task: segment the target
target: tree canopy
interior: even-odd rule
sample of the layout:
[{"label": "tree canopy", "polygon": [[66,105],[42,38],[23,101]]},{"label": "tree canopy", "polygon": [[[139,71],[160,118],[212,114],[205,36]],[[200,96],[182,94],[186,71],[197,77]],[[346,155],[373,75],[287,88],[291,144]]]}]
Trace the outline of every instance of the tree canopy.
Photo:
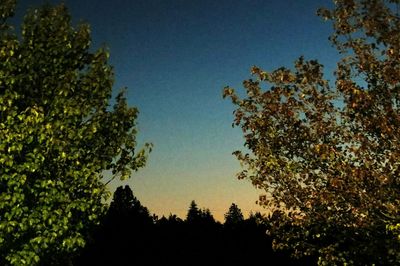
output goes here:
[{"label": "tree canopy", "polygon": [[63,5],[55,6],[46,5],[40,8],[32,9],[26,14],[19,34],[7,22],[13,14],[16,0],[7,0],[0,3],[0,208],[0,264],[24,265],[51,264],[84,246],[87,229],[97,223],[104,210],[103,199],[109,194],[102,179],[104,171],[108,170],[113,178],[125,178],[145,164],[147,150],[136,151],[136,121],[138,110],[127,105],[123,92],[115,97],[114,105],[110,107],[114,77],[112,68],[108,63],[109,52],[103,48],[94,51],[90,47],[90,29],[86,23],[73,27],[67,8]]},{"label": "tree canopy", "polygon": [[[398,208],[400,199],[400,169],[399,165],[400,147],[400,21],[398,0],[337,0],[332,10],[320,9],[318,13],[323,18],[332,22],[334,32],[329,38],[342,56],[337,65],[334,84],[324,78],[323,66],[316,60],[307,60],[301,56],[295,63],[294,68],[281,68],[268,72],[254,66],[251,73],[256,77],[243,82],[246,94],[242,99],[230,86],[224,89],[224,97],[229,96],[236,107],[234,125],[242,127],[248,152],[238,151],[234,153],[246,168],[237,177],[249,179],[258,188],[266,190],[260,201],[267,208],[283,210],[280,221],[273,231],[277,248],[291,248],[295,255],[318,254],[321,264],[391,264],[400,262],[398,232],[400,217]],[[262,89],[265,84],[268,89]]]}]

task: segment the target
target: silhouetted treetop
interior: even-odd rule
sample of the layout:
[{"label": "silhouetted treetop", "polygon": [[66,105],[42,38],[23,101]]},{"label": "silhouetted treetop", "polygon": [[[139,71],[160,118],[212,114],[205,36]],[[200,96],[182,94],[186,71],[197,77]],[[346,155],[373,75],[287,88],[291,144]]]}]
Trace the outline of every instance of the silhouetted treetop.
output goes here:
[{"label": "silhouetted treetop", "polygon": [[228,212],[224,215],[225,219],[225,225],[234,225],[238,224],[244,220],[244,218],[242,212],[239,208],[235,203],[232,203],[230,207],[229,208]]},{"label": "silhouetted treetop", "polygon": [[215,223],[215,220],[211,212],[208,208],[206,208],[201,210],[201,218],[203,222],[208,223]]},{"label": "silhouetted treetop", "polygon": [[186,222],[191,223],[199,221],[201,218],[201,212],[196,203],[193,199],[190,204],[188,212],[186,218]]},{"label": "silhouetted treetop", "polygon": [[134,196],[132,190],[127,184],[125,187],[119,186],[114,193],[113,197],[113,201],[111,203],[108,211],[108,215],[109,219],[121,219],[128,218],[133,220],[133,222],[146,222],[151,223],[152,220],[153,222],[153,218],[150,214],[149,210],[141,204],[139,200]]}]

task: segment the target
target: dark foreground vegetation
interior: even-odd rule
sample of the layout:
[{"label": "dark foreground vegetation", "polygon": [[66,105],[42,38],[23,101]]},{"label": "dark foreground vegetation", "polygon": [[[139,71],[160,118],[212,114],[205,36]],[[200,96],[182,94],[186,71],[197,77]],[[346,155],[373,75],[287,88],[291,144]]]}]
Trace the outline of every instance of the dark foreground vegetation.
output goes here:
[{"label": "dark foreground vegetation", "polygon": [[87,246],[75,260],[74,265],[316,265],[316,259],[306,258],[299,260],[291,259],[287,253],[277,252],[272,251],[272,241],[266,233],[272,216],[267,218],[259,213],[252,214],[245,220],[239,208],[234,203],[225,216],[225,224],[215,221],[209,210],[200,210],[194,201],[190,205],[186,219],[182,220],[175,215],[159,218],[150,214],[147,208],[141,205],[140,201],[134,197],[130,188],[126,186],[117,189],[110,207],[101,224],[93,234]]}]

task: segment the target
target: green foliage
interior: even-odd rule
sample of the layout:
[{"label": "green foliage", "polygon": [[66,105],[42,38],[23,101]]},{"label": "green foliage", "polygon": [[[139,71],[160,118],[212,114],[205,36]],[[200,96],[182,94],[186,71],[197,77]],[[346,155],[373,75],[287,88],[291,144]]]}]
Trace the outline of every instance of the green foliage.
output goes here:
[{"label": "green foliage", "polygon": [[[280,68],[269,73],[253,66],[252,74],[257,78],[244,81],[247,96],[241,99],[230,87],[225,88],[224,97],[229,96],[236,106],[234,125],[242,127],[245,138],[245,145],[252,153],[246,153],[238,151],[234,153],[246,168],[237,177],[249,179],[257,188],[264,189],[266,194],[260,197],[260,203],[271,209],[283,210],[276,225],[272,230],[275,238],[275,248],[291,248],[295,255],[318,254],[321,265],[346,264],[398,264],[400,249],[396,226],[400,221],[399,205],[400,199],[399,161],[400,153],[400,21],[398,0],[337,0],[333,10],[319,9],[319,15],[333,23],[334,32],[330,38],[333,44],[343,56],[337,65],[335,87],[323,78],[323,66],[315,60],[306,61],[302,56],[296,61],[294,69]],[[264,91],[261,86],[264,82],[270,88]]]},{"label": "green foliage", "polygon": [[132,172],[145,165],[146,150],[136,152],[136,127],[137,109],[128,107],[123,92],[117,96],[113,108],[109,107],[113,82],[113,72],[107,61],[109,56],[105,48],[90,53],[90,31],[88,25],[82,24],[75,28],[71,26],[68,12],[65,6],[47,6],[29,11],[24,20],[20,40],[7,23],[7,18],[12,16],[16,1],[5,0],[0,2],[0,190],[0,264],[22,265],[53,264],[66,258],[85,244],[85,233],[89,227],[97,223],[104,210],[103,199],[109,194],[101,180],[104,170],[110,170],[114,177],[127,178]]}]

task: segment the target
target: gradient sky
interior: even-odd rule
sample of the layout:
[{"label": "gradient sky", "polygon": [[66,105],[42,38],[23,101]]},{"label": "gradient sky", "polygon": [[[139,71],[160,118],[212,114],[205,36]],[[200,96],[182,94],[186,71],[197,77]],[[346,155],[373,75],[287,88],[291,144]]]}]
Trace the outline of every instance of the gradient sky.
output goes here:
[{"label": "gradient sky", "polygon": [[[337,54],[328,41],[331,26],[315,15],[317,8],[323,6],[328,7],[333,4],[328,0],[282,0],[276,1],[222,0],[64,0],[75,22],[84,21],[91,25],[94,49],[106,44],[110,50],[112,63],[116,72],[115,93],[122,87],[127,87],[128,103],[139,108],[139,143],[152,142],[154,147],[146,167],[133,175],[127,182],[115,181],[109,186],[113,192],[118,185],[129,184],[137,198],[152,212],[160,216],[172,213],[184,218],[191,200],[195,200],[201,208],[209,208],[218,220],[222,220],[231,203],[236,202],[246,216],[251,211],[263,210],[255,204],[260,193],[247,180],[237,180],[235,175],[240,169],[240,164],[232,155],[232,151],[243,148],[243,140],[240,129],[231,127],[234,108],[229,100],[222,100],[222,87],[229,85],[241,91],[243,80],[250,78],[250,66],[257,65],[268,71],[283,66],[291,67],[295,59],[302,55],[309,59],[318,59],[326,68],[328,74],[332,72],[336,64]],[[43,0],[18,0],[17,16],[21,16],[27,8],[40,5]],[[46,0],[50,3],[59,3],[60,1]]]}]

